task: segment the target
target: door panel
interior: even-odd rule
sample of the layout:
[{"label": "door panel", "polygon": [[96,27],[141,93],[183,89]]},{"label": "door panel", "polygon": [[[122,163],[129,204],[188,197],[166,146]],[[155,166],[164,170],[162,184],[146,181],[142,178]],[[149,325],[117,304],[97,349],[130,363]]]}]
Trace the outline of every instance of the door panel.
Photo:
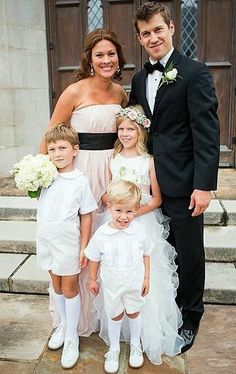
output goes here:
[{"label": "door panel", "polygon": [[235,166],[235,147],[234,143],[235,129],[235,107],[234,109],[235,94],[234,90],[235,84],[235,52],[234,48],[235,44],[235,30],[236,2],[232,0],[206,0],[202,2],[201,17],[199,30],[201,34],[200,56],[200,60],[204,62],[209,66],[214,82],[219,103],[218,113],[221,127],[221,166]]},{"label": "door panel", "polygon": [[51,97],[51,107],[54,107],[61,92],[70,84],[75,81],[75,71],[78,67],[81,53],[83,48],[83,43],[85,32],[87,26],[85,14],[86,14],[86,1],[72,0],[67,0],[61,1],[57,0],[47,0],[46,3],[47,25],[47,31],[49,50],[49,62]]},{"label": "door panel", "polygon": [[120,43],[121,43],[125,58],[126,58],[126,64],[124,68],[124,72],[122,74],[123,78],[121,82],[123,86],[128,90],[132,77],[136,71],[140,70],[141,66],[141,47],[136,40],[136,36],[132,22],[133,17],[139,5],[139,2],[134,0],[103,0],[104,8],[104,27],[113,30],[117,35]]}]

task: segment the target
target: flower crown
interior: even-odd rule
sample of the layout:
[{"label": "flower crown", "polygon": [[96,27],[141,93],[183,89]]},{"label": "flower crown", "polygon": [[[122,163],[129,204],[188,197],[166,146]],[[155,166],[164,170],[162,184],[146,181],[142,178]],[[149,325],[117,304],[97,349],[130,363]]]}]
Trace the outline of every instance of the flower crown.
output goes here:
[{"label": "flower crown", "polygon": [[126,108],[121,108],[116,114],[116,118],[125,117],[129,118],[130,120],[134,121],[138,124],[143,126],[143,127],[148,129],[150,127],[151,121],[143,114],[137,110],[133,107],[128,107]]}]

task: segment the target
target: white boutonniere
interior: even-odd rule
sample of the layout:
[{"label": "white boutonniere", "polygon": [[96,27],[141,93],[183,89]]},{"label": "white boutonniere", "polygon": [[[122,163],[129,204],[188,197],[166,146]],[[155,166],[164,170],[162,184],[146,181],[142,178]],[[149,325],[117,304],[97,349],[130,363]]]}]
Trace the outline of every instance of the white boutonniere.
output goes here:
[{"label": "white boutonniere", "polygon": [[158,88],[159,88],[164,84],[168,84],[172,83],[177,80],[177,78],[183,79],[182,78],[179,74],[178,76],[178,71],[175,67],[174,69],[174,64],[175,63],[171,62],[170,63],[166,68],[161,79],[160,83]]}]

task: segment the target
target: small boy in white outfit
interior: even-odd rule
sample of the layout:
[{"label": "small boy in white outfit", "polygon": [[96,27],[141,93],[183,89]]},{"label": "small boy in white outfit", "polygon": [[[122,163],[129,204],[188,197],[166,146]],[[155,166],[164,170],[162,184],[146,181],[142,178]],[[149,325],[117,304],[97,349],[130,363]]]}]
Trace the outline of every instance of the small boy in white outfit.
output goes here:
[{"label": "small boy in white outfit", "polygon": [[130,366],[136,368],[141,367],[143,363],[143,355],[140,342],[141,328],[141,323],[140,312],[145,301],[145,297],[149,291],[150,255],[153,244],[146,235],[145,227],[134,220],[135,215],[140,205],[141,195],[140,187],[131,182],[122,180],[110,184],[107,189],[108,197],[108,208],[112,217],[111,222],[108,222],[100,227],[93,236],[84,252],[86,257],[90,260],[89,264],[90,268],[90,277],[89,288],[94,295],[98,294],[99,290],[99,286],[97,282],[97,275],[100,261],[101,263],[101,279],[104,296],[104,308],[108,318],[108,333],[110,345],[109,350],[105,356],[106,358],[104,368],[107,373],[116,373],[119,369],[120,335],[122,320],[125,312],[128,318],[131,338],[130,345],[131,343],[129,362]]},{"label": "small boy in white outfit", "polygon": [[80,314],[80,299],[78,277],[82,267],[86,266],[86,260],[84,256],[84,249],[88,243],[91,234],[92,218],[91,212],[96,209],[97,205],[89,187],[88,181],[84,174],[73,166],[73,160],[78,152],[78,133],[72,128],[61,124],[54,127],[46,133],[45,137],[48,153],[52,162],[56,165],[58,172],[56,179],[49,188],[42,189],[38,203],[37,220],[37,262],[40,267],[49,271],[55,294],[53,295],[57,309],[60,315],[60,323],[54,331],[48,343],[50,349],[58,349],[64,344],[61,360],[62,368],[72,368],[78,360],[79,354],[78,346],[79,342],[77,330]]}]

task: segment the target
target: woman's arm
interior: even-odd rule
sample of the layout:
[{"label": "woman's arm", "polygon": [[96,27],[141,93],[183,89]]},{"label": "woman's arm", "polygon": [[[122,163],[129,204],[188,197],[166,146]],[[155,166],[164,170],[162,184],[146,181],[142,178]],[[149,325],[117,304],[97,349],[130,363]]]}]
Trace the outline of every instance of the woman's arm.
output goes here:
[{"label": "woman's arm", "polygon": [[92,225],[92,214],[90,213],[86,213],[88,214],[81,214],[80,217],[80,265],[82,268],[87,266],[87,259],[84,255],[84,250],[86,247],[89,241],[91,235]]},{"label": "woman's arm", "polygon": [[[73,111],[77,102],[78,102],[78,90],[77,85],[76,87],[74,83],[68,87],[64,91],[59,98],[53,113],[46,131],[50,129],[54,126],[60,123],[64,123],[67,124],[71,117]],[[47,150],[46,148],[44,136],[43,137],[40,144],[40,148],[39,152],[43,154],[47,154]]]},{"label": "woman's arm", "polygon": [[153,157],[150,158],[149,168],[150,184],[152,193],[152,197],[150,201],[148,203],[141,205],[136,214],[136,216],[140,216],[149,212],[161,206],[162,200],[160,188],[158,183],[156,177],[154,162]]},{"label": "woman's arm", "polygon": [[[102,194],[102,196],[101,199],[102,203],[106,206],[108,202],[108,195],[106,191],[103,196]],[[110,165],[109,163],[108,175],[109,173],[109,182],[107,183],[110,183],[112,178],[111,170]]]}]

